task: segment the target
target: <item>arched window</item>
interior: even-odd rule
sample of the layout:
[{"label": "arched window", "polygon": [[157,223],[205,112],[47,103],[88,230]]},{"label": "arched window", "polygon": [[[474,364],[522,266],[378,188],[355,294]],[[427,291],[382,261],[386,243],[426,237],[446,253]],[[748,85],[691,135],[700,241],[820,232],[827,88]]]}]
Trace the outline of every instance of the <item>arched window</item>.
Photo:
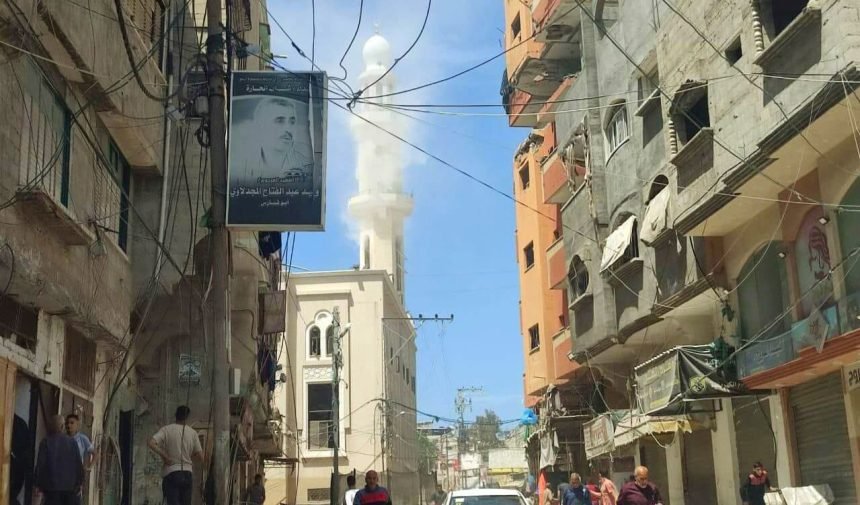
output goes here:
[{"label": "arched window", "polygon": [[589,279],[589,274],[585,265],[579,256],[574,256],[571,262],[571,266],[568,275],[569,286],[571,295],[571,300],[576,300],[588,293]]},{"label": "arched window", "polygon": [[764,339],[782,334],[790,327],[790,317],[781,317],[789,305],[789,296],[783,246],[781,242],[771,242],[760,249],[749,258],[742,269],[737,280],[742,342],[752,338]]},{"label": "arched window", "polygon": [[659,174],[653,181],[650,188],[649,193],[646,204],[651,202],[663,189],[667,188],[669,181],[667,175]]},{"label": "arched window", "polygon": [[315,357],[317,358],[321,356],[321,333],[320,328],[316,325],[312,325],[309,331],[308,342],[308,353],[310,357]]},{"label": "arched window", "polygon": [[325,356],[331,356],[333,352],[334,340],[334,326],[329,325],[326,331]]},{"label": "arched window", "polygon": [[814,307],[820,307],[832,301],[833,289],[829,274],[831,267],[831,257],[829,249],[825,225],[826,221],[824,210],[820,207],[814,207],[808,211],[801,224],[795,240],[795,259],[798,277],[799,290],[803,315],[808,316]]},{"label": "arched window", "polygon": [[629,137],[627,109],[625,100],[616,103],[611,107],[607,111],[604,129],[606,144],[607,158],[611,156]]}]

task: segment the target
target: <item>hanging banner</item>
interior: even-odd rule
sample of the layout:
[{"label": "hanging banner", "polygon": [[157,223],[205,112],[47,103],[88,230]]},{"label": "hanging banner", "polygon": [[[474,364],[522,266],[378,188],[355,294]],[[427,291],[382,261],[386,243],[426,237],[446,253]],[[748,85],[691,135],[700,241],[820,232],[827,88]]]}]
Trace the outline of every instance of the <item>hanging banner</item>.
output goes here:
[{"label": "hanging banner", "polygon": [[228,161],[228,195],[227,226],[272,231],[324,230],[325,196],[325,156],[327,117],[326,74],[321,72],[236,72],[232,74]]},{"label": "hanging banner", "polygon": [[585,452],[587,459],[591,459],[610,452],[614,449],[614,433],[615,429],[609,414],[603,414],[583,425]]},{"label": "hanging banner", "polygon": [[683,414],[691,410],[684,402],[707,400],[748,394],[744,384],[726,376],[727,367],[722,367],[721,361],[715,358],[714,347],[710,345],[677,346],[640,365],[635,368],[637,396],[641,411],[649,415],[668,415]]}]

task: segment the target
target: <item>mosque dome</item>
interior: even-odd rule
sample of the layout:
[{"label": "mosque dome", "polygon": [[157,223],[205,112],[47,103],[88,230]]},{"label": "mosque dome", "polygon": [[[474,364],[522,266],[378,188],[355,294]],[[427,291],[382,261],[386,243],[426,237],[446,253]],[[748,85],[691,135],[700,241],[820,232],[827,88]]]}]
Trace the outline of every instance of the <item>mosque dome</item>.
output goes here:
[{"label": "mosque dome", "polygon": [[370,37],[363,46],[362,54],[366,66],[380,66],[389,67],[393,63],[390,44],[386,39],[377,33]]}]

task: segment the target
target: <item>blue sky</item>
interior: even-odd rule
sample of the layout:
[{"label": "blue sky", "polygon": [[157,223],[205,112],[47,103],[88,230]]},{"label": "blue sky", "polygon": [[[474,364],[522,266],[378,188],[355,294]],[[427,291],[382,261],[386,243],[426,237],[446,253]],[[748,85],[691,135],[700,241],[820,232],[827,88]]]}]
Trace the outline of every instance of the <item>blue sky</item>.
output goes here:
[{"label": "blue sky", "polygon": [[[406,227],[407,307],[413,314],[455,315],[453,324],[426,323],[418,335],[418,405],[423,411],[453,417],[456,389],[461,386],[481,386],[485,392],[473,397],[473,416],[490,407],[504,419],[518,418],[522,409],[522,355],[518,326],[518,285],[514,241],[514,203],[406,146],[410,162],[405,174],[405,188],[415,196],[415,210]],[[410,54],[395,67],[399,90],[448,76],[500,52],[504,26],[502,0],[434,0],[425,34]],[[418,114],[424,122],[410,120],[405,138],[508,193],[512,187],[511,156],[527,130],[508,128],[504,116],[467,117]],[[349,268],[358,262],[358,248],[346,212],[346,202],[355,189],[355,154],[345,112],[329,106],[327,231],[298,234],[294,263],[304,268],[325,270]],[[354,88],[361,69],[361,48],[376,26],[391,44],[395,56],[401,54],[418,33],[427,4],[422,0],[366,0],[361,30],[344,64],[349,72],[348,81]],[[342,77],[338,64],[358,21],[358,0],[316,0],[316,63],[331,74]],[[397,103],[500,103],[499,91],[504,61],[501,57],[486,66],[447,83],[397,97]],[[268,0],[271,13],[309,57],[312,45],[311,1]],[[308,70],[311,64],[300,57],[280,30],[272,22],[272,50],[288,58],[280,61],[291,70]],[[502,106],[480,112],[502,113]]]}]

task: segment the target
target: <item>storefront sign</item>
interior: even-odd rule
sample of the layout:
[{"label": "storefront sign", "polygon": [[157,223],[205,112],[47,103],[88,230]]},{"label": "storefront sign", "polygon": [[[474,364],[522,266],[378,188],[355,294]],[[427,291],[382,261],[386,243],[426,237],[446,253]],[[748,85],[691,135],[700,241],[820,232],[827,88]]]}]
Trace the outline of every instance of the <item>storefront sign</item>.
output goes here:
[{"label": "storefront sign", "polygon": [[228,197],[227,226],[274,231],[322,230],[324,226],[325,193],[326,99],[326,75],[320,72],[243,72],[232,73],[228,168]]},{"label": "storefront sign", "polygon": [[711,400],[746,393],[745,386],[736,380],[728,365],[721,360],[716,341],[713,345],[678,346],[635,368],[638,403],[642,412],[648,415],[674,415],[690,412],[690,406],[684,403],[702,400]]},{"label": "storefront sign", "polygon": [[604,414],[583,425],[586,458],[591,459],[612,451],[614,447],[614,427],[609,414]]},{"label": "storefront sign", "polygon": [[843,376],[845,387],[845,391],[849,392],[854,390],[860,388],[860,361],[859,361],[851,365],[843,367]]},{"label": "storefront sign", "polygon": [[680,392],[680,386],[677,366],[678,362],[676,354],[668,354],[664,357],[655,361],[648,366],[636,371],[637,395],[641,410],[647,413],[666,407]]}]

